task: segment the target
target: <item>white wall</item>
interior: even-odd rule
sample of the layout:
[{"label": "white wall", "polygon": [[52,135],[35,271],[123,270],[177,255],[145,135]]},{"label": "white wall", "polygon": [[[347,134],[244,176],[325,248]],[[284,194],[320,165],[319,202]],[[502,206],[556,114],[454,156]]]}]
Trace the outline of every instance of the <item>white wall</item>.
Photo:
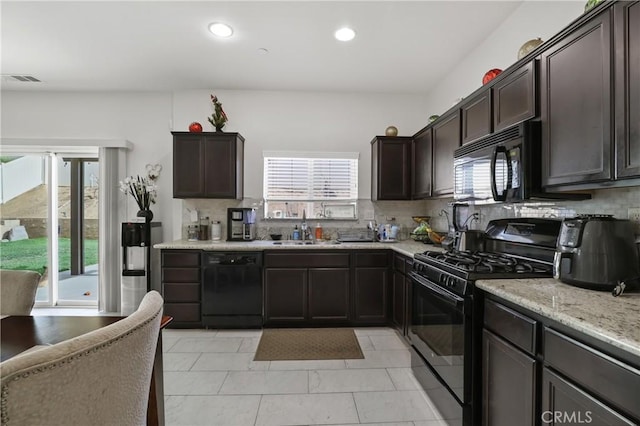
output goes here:
[{"label": "white wall", "polygon": [[504,70],[516,62],[519,49],[526,41],[540,37],[543,41],[547,41],[583,13],[585,1],[524,1],[520,7],[500,26],[485,40],[480,43],[460,64],[450,71],[447,75],[427,97],[427,107],[429,111],[428,115],[436,114],[440,115],[454,105],[456,99],[466,97],[482,86],[482,79],[485,73],[491,69],[496,68]]},{"label": "white wall", "polygon": [[186,131],[190,122],[199,121],[207,132],[214,129],[206,119],[214,112],[210,100],[210,93],[218,96],[229,119],[224,131],[241,133],[245,138],[245,198],[262,198],[262,150],[332,151],[341,152],[359,152],[359,198],[370,199],[371,150],[370,141],[377,135],[383,135],[387,126],[394,125],[399,128],[399,134],[410,136],[426,124],[428,116],[425,106],[425,97],[420,95],[399,95],[377,94],[297,92],[205,90],[174,93],[173,109],[173,130]]},{"label": "white wall", "polygon": [[[160,192],[157,204],[153,206],[154,220],[163,221],[163,232],[166,239],[171,239],[172,165],[170,124],[172,111],[171,93],[94,93],[22,92],[2,91],[1,138],[26,138],[115,139],[132,141],[134,147],[127,157],[126,175],[145,175],[145,164],[162,164],[163,172],[158,182]],[[134,217],[138,209],[133,199],[122,194],[121,201],[127,203],[127,218]]]}]

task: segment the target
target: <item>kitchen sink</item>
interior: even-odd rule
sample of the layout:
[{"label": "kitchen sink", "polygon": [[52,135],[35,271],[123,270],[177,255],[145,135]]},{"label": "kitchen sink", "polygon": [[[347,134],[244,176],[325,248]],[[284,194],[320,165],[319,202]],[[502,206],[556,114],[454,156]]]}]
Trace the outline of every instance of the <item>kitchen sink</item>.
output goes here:
[{"label": "kitchen sink", "polygon": [[340,244],[340,242],[331,240],[332,241],[323,241],[317,242],[313,241],[289,240],[283,240],[281,241],[273,241],[272,244],[275,245],[291,246],[314,245],[335,245]]}]

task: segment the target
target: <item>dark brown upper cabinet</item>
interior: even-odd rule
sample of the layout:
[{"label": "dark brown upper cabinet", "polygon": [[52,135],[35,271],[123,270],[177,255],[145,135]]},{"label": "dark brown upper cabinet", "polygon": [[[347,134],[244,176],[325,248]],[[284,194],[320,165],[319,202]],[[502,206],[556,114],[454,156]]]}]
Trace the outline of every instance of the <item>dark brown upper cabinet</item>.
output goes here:
[{"label": "dark brown upper cabinet", "polygon": [[460,145],[460,117],[459,110],[457,109],[444,117],[440,117],[432,126],[433,138],[433,163],[432,196],[443,196],[453,194],[453,172],[454,152]]},{"label": "dark brown upper cabinet", "polygon": [[612,179],[612,62],[611,9],[605,9],[587,22],[570,31],[557,42],[541,54],[540,91],[542,135],[542,184],[547,187],[603,181]]},{"label": "dark brown upper cabinet", "polygon": [[372,188],[371,197],[372,201],[381,200],[411,200],[411,159],[412,137],[395,137],[377,136],[371,142],[372,169],[371,190]]},{"label": "dark brown upper cabinet", "polygon": [[536,63],[533,60],[520,67],[495,83],[492,87],[493,111],[493,130],[496,132],[536,116]]},{"label": "dark brown upper cabinet", "polygon": [[616,53],[615,64],[615,92],[616,142],[617,161],[616,178],[621,179],[640,176],[640,2],[619,2],[614,7]]},{"label": "dark brown upper cabinet", "polygon": [[423,199],[431,197],[432,167],[432,131],[429,126],[416,134],[413,139],[412,144],[412,170],[411,177],[412,199]]},{"label": "dark brown upper cabinet", "polygon": [[461,130],[462,144],[470,142],[490,134],[493,128],[492,121],[491,94],[491,89],[488,87],[471,99],[465,101],[460,107],[461,113],[461,120],[462,126]]},{"label": "dark brown upper cabinet", "polygon": [[179,132],[173,132],[173,198],[210,198],[243,199],[243,173],[244,139],[239,133],[205,132],[201,133]]}]

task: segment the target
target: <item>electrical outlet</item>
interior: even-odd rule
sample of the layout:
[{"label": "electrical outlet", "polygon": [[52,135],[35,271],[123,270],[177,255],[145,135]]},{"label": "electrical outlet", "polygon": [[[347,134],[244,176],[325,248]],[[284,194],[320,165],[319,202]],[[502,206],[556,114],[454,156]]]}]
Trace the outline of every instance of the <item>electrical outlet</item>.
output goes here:
[{"label": "electrical outlet", "polygon": [[636,234],[640,234],[640,207],[634,207],[628,209],[628,219],[635,223],[635,230]]}]

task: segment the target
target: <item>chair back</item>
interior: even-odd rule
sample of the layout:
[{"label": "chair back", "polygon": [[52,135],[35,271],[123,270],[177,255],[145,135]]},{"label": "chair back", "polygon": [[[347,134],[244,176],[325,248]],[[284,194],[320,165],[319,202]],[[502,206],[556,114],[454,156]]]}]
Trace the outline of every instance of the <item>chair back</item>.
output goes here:
[{"label": "chair back", "polygon": [[100,329],[60,343],[14,357],[0,364],[1,397],[0,422],[3,426],[24,425],[146,425],[146,414],[154,359],[162,314],[163,299],[157,291],[151,291],[145,295],[137,311],[122,320]]},{"label": "chair back", "polygon": [[4,269],[0,271],[0,314],[5,315],[30,315],[32,309],[35,303],[36,293],[41,276],[39,273],[33,271],[19,270],[8,270]]}]

